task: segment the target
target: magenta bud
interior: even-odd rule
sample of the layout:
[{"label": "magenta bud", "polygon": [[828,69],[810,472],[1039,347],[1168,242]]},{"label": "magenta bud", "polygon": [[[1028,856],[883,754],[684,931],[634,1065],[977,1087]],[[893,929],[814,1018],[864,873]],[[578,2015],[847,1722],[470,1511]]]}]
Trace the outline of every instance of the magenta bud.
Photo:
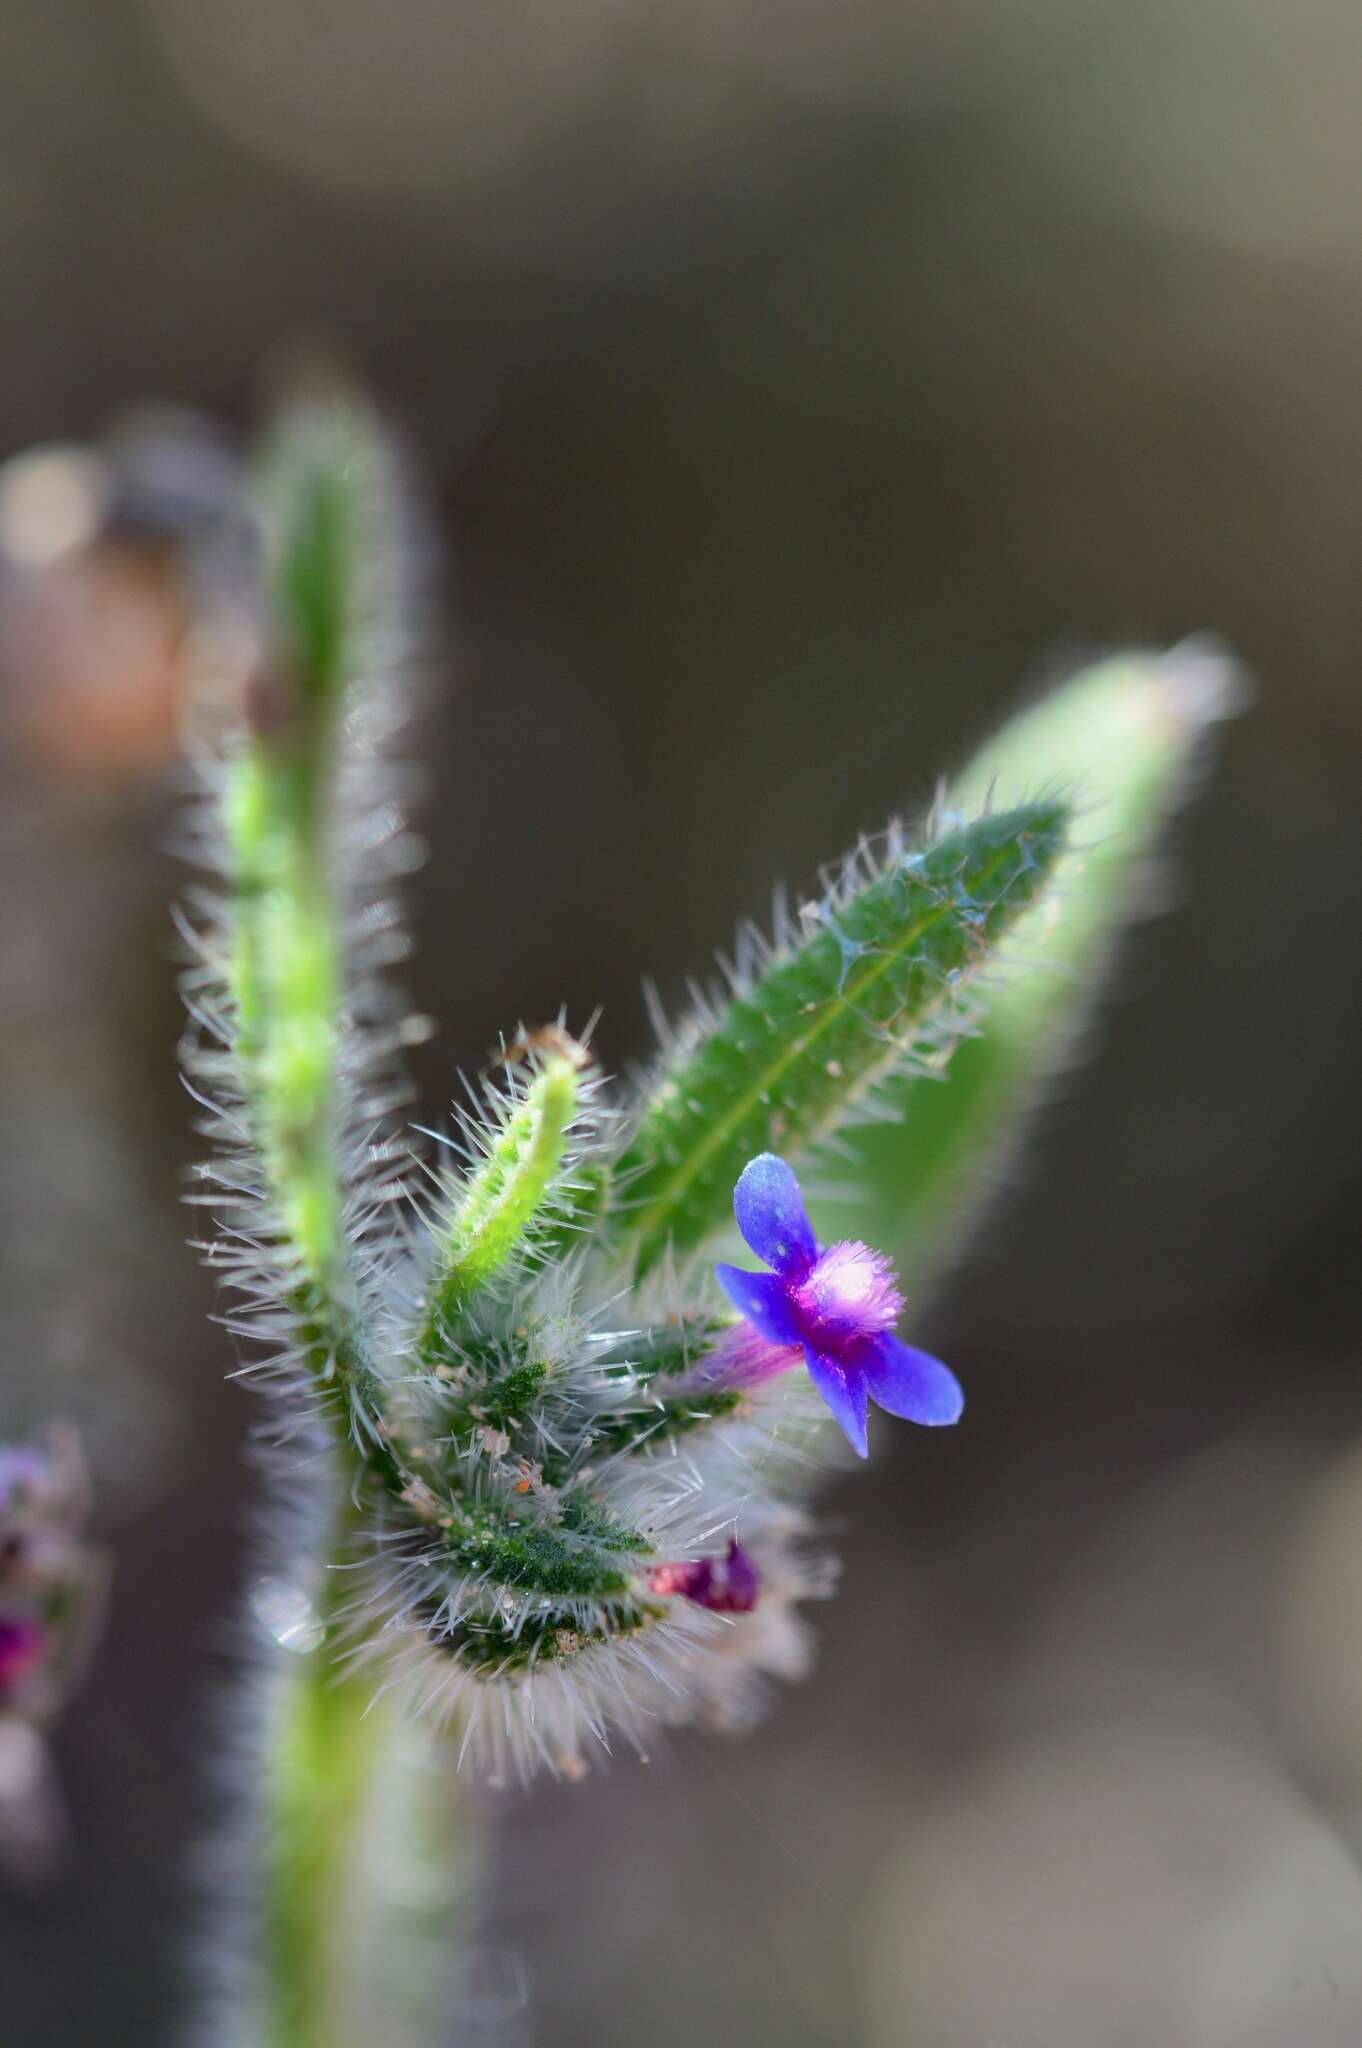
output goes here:
[{"label": "magenta bud", "polygon": [[0,1703],[28,1675],[41,1659],[45,1646],[45,1631],[37,1619],[26,1615],[0,1616]]},{"label": "magenta bud", "polygon": [[730,1541],[725,1559],[708,1558],[654,1567],[647,1574],[650,1589],[662,1595],[683,1597],[712,1612],[745,1613],[756,1607],[760,1585],[760,1572],[752,1556],[735,1540]]}]

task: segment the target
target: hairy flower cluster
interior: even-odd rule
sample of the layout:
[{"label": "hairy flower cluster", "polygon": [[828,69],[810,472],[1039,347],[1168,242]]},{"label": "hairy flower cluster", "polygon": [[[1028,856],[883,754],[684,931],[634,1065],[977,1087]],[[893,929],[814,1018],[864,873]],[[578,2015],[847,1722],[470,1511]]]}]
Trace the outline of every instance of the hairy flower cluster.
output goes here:
[{"label": "hairy flower cluster", "polygon": [[[211,878],[190,903],[187,1068],[215,1149],[195,1192],[219,1220],[210,1259],[237,1292],[228,1327],[263,1348],[284,1446],[282,1492],[302,1493],[305,1468],[332,1476],[316,1517],[333,1567],[294,1572],[313,1616],[301,1636],[463,1732],[491,1769],[573,1768],[585,1748],[652,1747],[659,1724],[701,1717],[736,1726],[757,1710],[768,1678],[798,1670],[805,1651],[801,1606],[831,1583],[798,1503],[819,1473],[811,1451],[825,1408],[863,1456],[868,1402],[925,1423],[954,1421],[960,1392],[950,1371],[894,1334],[902,1299],[886,1259],[859,1241],[818,1244],[789,1164],[816,1153],[895,1074],[937,1070],[970,1020],[963,993],[1046,882],[1064,845],[1068,808],[1054,799],[910,838],[898,827],[856,849],[797,915],[779,914],[769,941],[746,932],[719,992],[666,1037],[654,1075],[611,1096],[589,1053],[560,1025],[512,1038],[453,1132],[420,1149],[398,1122],[400,1049],[421,1027],[404,1015],[388,971],[406,950],[395,886],[412,853],[390,754],[402,720],[403,580],[384,571],[393,490],[383,439],[354,410],[324,410],[289,423],[268,465],[254,586],[237,602],[246,628],[214,643],[245,648],[244,673],[218,699],[245,709],[205,766],[198,847]],[[712,1262],[733,1221],[737,1223],[765,1273]]]},{"label": "hairy flower cluster", "polygon": [[[697,1306],[656,1306],[675,1282],[648,1287],[637,1298],[644,1319],[619,1326],[619,1289],[578,1254],[547,1262],[533,1232],[477,1302],[432,1321],[429,1310],[454,1202],[445,1188],[399,1292],[417,1307],[399,1338],[408,1369],[404,1424],[387,1439],[402,1473],[375,1504],[377,1570],[366,1579],[344,1618],[350,1654],[381,1682],[400,1682],[427,1713],[461,1720],[465,1747],[495,1774],[575,1770],[584,1749],[604,1753],[617,1737],[642,1754],[655,1746],[660,1726],[689,1718],[742,1727],[760,1710],[770,1677],[797,1675],[808,1657],[800,1603],[830,1590],[831,1571],[801,1516],[779,1502],[817,1475],[808,1453],[819,1422],[816,1402],[789,1380],[757,1389],[705,1381],[706,1366],[737,1331],[700,1275]],[[534,1084],[534,1068],[508,1077],[502,1113],[464,1164],[464,1186],[473,1183]],[[546,1217],[584,1183],[582,1154],[570,1145]]]},{"label": "hairy flower cluster", "polygon": [[[222,967],[247,949],[246,910],[222,900],[199,937],[190,995],[205,1045],[191,1067],[221,1152],[204,1185],[225,1226],[212,1257],[245,1297],[230,1327],[262,1344],[292,1438],[303,1415],[341,1436],[356,1506],[332,1611],[317,1622],[343,1660],[429,1717],[460,1724],[464,1749],[493,1775],[576,1770],[583,1752],[654,1748],[660,1727],[689,1718],[742,1727],[761,1709],[771,1677],[797,1675],[808,1657],[802,1605],[830,1590],[831,1570],[794,1503],[819,1476],[812,1451],[824,1406],[864,1456],[867,1401],[920,1422],[949,1423],[960,1413],[959,1387],[947,1368],[893,1334],[902,1299],[886,1259],[861,1243],[817,1243],[790,1167],[767,1151],[746,1162],[724,1205],[769,1273],[650,1257],[635,1219],[641,1208],[637,1129],[610,1108],[589,1053],[558,1026],[514,1039],[478,1102],[421,1168],[431,1193],[417,1200],[411,1156],[391,1124],[391,1059],[401,1024],[353,1032],[339,1044],[327,1117],[348,1192],[340,1224],[343,1255],[325,1288],[301,1252],[285,1206],[290,1189],[268,1170],[268,1098],[242,1051],[241,1012]],[[353,1017],[393,1018],[370,985],[373,919],[344,936]]]}]

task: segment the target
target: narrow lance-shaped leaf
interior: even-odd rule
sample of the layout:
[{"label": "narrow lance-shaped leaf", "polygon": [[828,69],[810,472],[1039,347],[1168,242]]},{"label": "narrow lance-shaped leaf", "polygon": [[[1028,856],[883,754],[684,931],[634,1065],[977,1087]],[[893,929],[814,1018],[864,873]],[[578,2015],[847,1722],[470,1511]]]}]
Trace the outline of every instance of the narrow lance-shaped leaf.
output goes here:
[{"label": "narrow lance-shaped leaf", "polygon": [[341,1131],[353,1106],[342,1100],[340,1073],[349,1007],[341,891],[334,874],[336,791],[344,718],[366,662],[359,592],[374,572],[370,557],[382,454],[378,437],[362,408],[337,404],[301,408],[285,417],[262,469],[263,546],[259,660],[248,690],[246,727],[227,759],[223,812],[230,897],[226,967],[235,1079],[278,1233],[278,1289],[320,1374],[344,1397],[337,1412],[344,1428],[377,1390],[358,1318],[344,1228],[346,1193]]},{"label": "narrow lance-shaped leaf", "polygon": [[650,1095],[617,1177],[622,1193],[612,1227],[643,1273],[669,1245],[684,1254],[729,1221],[733,1187],[747,1160],[768,1148],[794,1158],[832,1134],[867,1088],[904,1059],[944,1048],[964,983],[992,958],[997,943],[1045,888],[1065,842],[1069,807],[1057,798],[982,817],[917,850],[892,847],[882,865],[853,867],[845,880],[805,912],[807,936],[782,945],[709,1027],[668,1062]]},{"label": "narrow lance-shaped leaf", "polygon": [[942,1081],[932,1083],[904,1073],[886,1084],[883,1121],[849,1134],[855,1166],[840,1179],[852,1194],[838,1206],[838,1229],[903,1245],[899,1267],[910,1284],[922,1285],[961,1241],[962,1210],[1015,1144],[1021,1114],[1066,1058],[1088,1013],[1121,924],[1138,908],[1150,857],[1169,816],[1191,785],[1211,727],[1233,713],[1242,694],[1237,673],[1226,656],[1193,644],[1161,658],[1115,658],[1081,674],[1014,718],[985,746],[948,791],[947,804],[966,811],[992,791],[1003,803],[1044,775],[1072,790],[1081,814],[1073,845],[1057,868],[1053,897],[1019,923],[1011,971],[986,997],[979,1033],[961,1045]]}]

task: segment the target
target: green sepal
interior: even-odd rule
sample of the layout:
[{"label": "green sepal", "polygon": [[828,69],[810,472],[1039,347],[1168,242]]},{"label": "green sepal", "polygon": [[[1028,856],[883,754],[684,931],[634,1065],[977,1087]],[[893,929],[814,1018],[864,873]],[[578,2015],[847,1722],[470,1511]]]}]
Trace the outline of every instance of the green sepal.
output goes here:
[{"label": "green sepal", "polygon": [[473,1516],[448,1545],[448,1560],[463,1570],[478,1570],[502,1587],[518,1592],[534,1592],[550,1598],[602,1599],[627,1593],[632,1583],[631,1574],[616,1561],[620,1554],[646,1554],[648,1546],[630,1532],[619,1531],[617,1540],[607,1549],[594,1528],[588,1533],[556,1528],[548,1522],[525,1522],[485,1514]]},{"label": "green sepal", "polygon": [[451,1626],[443,1623],[433,1607],[427,1615],[432,1647],[452,1656],[482,1679],[511,1677],[541,1665],[564,1662],[586,1650],[631,1638],[666,1617],[666,1603],[633,1597],[609,1603],[594,1622],[586,1625],[573,1610],[549,1610],[531,1615],[516,1626],[492,1612],[464,1615]]},{"label": "green sepal", "polygon": [[560,1180],[572,1124],[579,1108],[586,1053],[564,1033],[554,1029],[535,1040],[535,1069],[527,1085],[508,1100],[488,1136],[483,1161],[456,1193],[439,1233],[433,1274],[416,1347],[418,1360],[428,1364],[446,1355],[475,1296],[500,1276],[515,1255],[534,1249],[533,1230],[562,1188]]},{"label": "green sepal", "polygon": [[643,1385],[657,1378],[671,1377],[687,1372],[709,1353],[731,1326],[733,1318],[698,1312],[675,1315],[666,1321],[636,1331],[623,1333],[603,1347],[596,1360],[603,1375]]},{"label": "green sepal", "polygon": [[742,1389],[716,1388],[677,1396],[642,1397],[634,1403],[596,1419],[592,1425],[592,1456],[615,1452],[637,1456],[662,1451],[677,1440],[737,1412],[745,1397]]}]

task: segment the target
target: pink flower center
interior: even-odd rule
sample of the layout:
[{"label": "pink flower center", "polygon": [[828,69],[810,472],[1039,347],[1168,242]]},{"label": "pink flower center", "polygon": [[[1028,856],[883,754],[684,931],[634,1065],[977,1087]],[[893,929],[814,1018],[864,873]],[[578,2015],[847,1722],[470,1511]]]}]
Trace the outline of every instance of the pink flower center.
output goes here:
[{"label": "pink flower center", "polygon": [[0,1697],[27,1674],[38,1661],[43,1651],[44,1633],[40,1623],[28,1616],[0,1617]]},{"label": "pink flower center", "polygon": [[811,1345],[879,1334],[893,1326],[904,1304],[888,1257],[858,1241],[840,1241],[824,1251],[792,1297]]}]

